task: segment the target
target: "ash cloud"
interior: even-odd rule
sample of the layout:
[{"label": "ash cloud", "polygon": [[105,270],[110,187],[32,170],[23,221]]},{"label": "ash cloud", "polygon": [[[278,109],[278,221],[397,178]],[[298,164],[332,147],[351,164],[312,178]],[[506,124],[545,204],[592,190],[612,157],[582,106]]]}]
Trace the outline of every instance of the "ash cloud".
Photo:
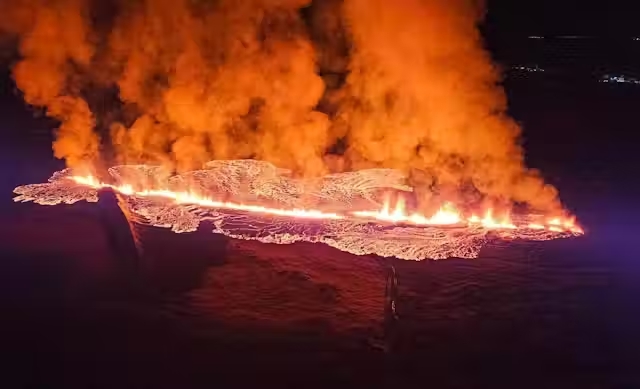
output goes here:
[{"label": "ash cloud", "polygon": [[85,0],[16,0],[3,7],[0,30],[18,41],[20,56],[12,71],[27,103],[47,108],[48,114],[61,122],[53,148],[55,155],[77,169],[101,163],[161,163],[180,171],[197,169],[210,159],[254,158],[268,161],[301,175],[316,176],[331,172],[373,167],[390,167],[406,171],[423,205],[438,197],[457,197],[465,201],[522,202],[539,209],[560,208],[555,189],[545,184],[536,171],[525,168],[519,128],[506,114],[506,100],[500,85],[500,75],[483,46],[477,26],[483,19],[484,5],[473,0],[211,0],[143,0],[106,2]]},{"label": "ash cloud", "polygon": [[90,29],[86,19],[87,6],[80,0],[61,0],[49,2],[24,1],[2,5],[0,16],[0,31],[19,36],[19,52],[23,58],[13,66],[13,74],[16,84],[23,93],[25,101],[29,104],[46,108],[47,114],[59,120],[61,124],[57,131],[57,138],[53,145],[53,150],[56,157],[65,159],[71,167],[88,162],[94,162],[98,154],[99,139],[94,130],[94,117],[85,100],[77,93],[78,85],[74,76],[90,66],[95,49],[89,39]]},{"label": "ash cloud", "polygon": [[[506,99],[499,82],[499,73],[484,48],[477,26],[483,15],[482,3],[463,0],[442,1],[436,0],[347,0],[344,9],[345,18],[353,44],[347,81],[339,117],[348,128],[349,145],[346,155],[354,166],[382,165],[410,171],[418,189],[436,186],[444,193],[453,191],[460,194],[459,189],[469,185],[496,201],[505,200],[527,202],[536,207],[557,206],[555,189],[543,183],[537,172],[524,168],[523,151],[519,144],[520,129],[506,114]],[[434,191],[423,191],[422,196],[430,196]]]}]

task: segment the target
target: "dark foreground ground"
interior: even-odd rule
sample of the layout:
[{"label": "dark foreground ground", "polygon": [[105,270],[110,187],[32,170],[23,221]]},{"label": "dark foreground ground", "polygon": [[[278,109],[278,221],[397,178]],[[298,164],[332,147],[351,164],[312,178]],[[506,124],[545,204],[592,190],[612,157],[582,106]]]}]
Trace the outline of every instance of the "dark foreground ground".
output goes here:
[{"label": "dark foreground ground", "polygon": [[126,231],[126,224],[117,220],[114,203],[48,207],[11,203],[11,189],[18,184],[44,181],[57,166],[50,159],[48,123],[32,119],[20,104],[9,99],[0,109],[2,131],[7,135],[1,151],[0,310],[2,316],[0,388],[102,388],[281,387],[335,387],[532,388],[640,388],[640,281],[638,240],[637,130],[640,91],[522,81],[510,86],[513,114],[525,124],[529,163],[544,170],[585,225],[589,234],[580,239],[486,248],[479,259],[430,262],[389,261],[398,269],[398,321],[392,336],[383,337],[383,301],[387,262],[377,257],[356,257],[319,245],[274,246],[228,240],[203,232],[179,237],[161,232],[146,232],[147,260],[134,265],[114,247],[114,235]]}]

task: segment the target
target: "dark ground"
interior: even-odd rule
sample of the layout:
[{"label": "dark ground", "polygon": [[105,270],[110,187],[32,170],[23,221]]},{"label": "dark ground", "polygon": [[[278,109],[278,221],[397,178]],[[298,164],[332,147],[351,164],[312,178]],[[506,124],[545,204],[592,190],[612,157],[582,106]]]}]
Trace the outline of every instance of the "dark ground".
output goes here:
[{"label": "dark ground", "polygon": [[508,83],[512,113],[525,126],[529,164],[539,168],[558,186],[566,203],[575,211],[589,233],[580,239],[486,248],[478,260],[394,261],[399,280],[398,321],[389,352],[381,351],[385,265],[380,258],[353,256],[318,245],[274,246],[228,240],[205,233],[179,236],[147,231],[147,260],[135,267],[114,250],[107,226],[126,231],[124,220],[106,220],[116,214],[113,203],[49,207],[11,203],[11,190],[19,184],[41,182],[62,165],[50,159],[51,122],[34,118],[4,84],[0,118],[3,140],[1,157],[0,308],[2,315],[0,388],[175,388],[237,386],[300,387],[381,386],[454,388],[640,388],[640,261],[637,246],[639,218],[637,172],[640,89],[608,86],[564,77],[518,79]]}]

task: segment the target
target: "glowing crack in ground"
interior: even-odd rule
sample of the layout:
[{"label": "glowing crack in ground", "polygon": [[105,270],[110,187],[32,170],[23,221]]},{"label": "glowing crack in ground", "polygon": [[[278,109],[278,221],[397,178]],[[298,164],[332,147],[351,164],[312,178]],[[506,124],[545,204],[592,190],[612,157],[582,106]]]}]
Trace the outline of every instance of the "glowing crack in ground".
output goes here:
[{"label": "glowing crack in ground", "polygon": [[411,192],[412,188],[405,185],[405,178],[400,172],[389,169],[372,169],[331,175],[310,180],[292,178],[290,172],[263,161],[247,160],[211,161],[201,170],[174,175],[160,167],[144,165],[123,165],[108,169],[114,184],[103,184],[90,177],[75,177],[69,169],[54,173],[47,183],[20,186],[15,189],[17,202],[31,201],[41,205],[72,204],[79,201],[98,202],[98,191],[109,186],[120,194],[123,203],[134,222],[169,229],[177,233],[196,231],[204,220],[213,224],[212,232],[238,239],[255,240],[266,243],[289,244],[300,241],[323,243],[343,251],[358,255],[372,254],[411,260],[477,257],[480,250],[490,238],[503,239],[546,240],[582,235],[582,230],[572,221],[553,219],[542,221],[531,216],[514,217],[507,222],[493,220],[490,211],[483,218],[476,216],[464,218],[450,205],[446,205],[430,219],[420,215],[397,215],[401,210],[380,209],[382,193],[390,191]]}]

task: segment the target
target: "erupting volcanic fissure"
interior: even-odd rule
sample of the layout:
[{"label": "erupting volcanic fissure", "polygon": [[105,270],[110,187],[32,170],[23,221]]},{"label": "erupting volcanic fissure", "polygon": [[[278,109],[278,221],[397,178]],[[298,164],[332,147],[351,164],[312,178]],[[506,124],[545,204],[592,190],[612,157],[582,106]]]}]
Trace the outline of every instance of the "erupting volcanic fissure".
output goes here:
[{"label": "erupting volcanic fissure", "polygon": [[[112,0],[15,0],[3,7],[0,18],[0,42],[18,45],[12,75],[27,104],[46,109],[46,114],[60,122],[53,148],[56,157],[65,159],[69,169],[55,174],[48,184],[19,186],[17,199],[45,204],[97,201],[97,191],[109,187],[125,198],[132,215],[149,224],[182,232],[195,230],[203,219],[214,222],[214,231],[235,237],[280,243],[302,240],[322,242],[356,254],[372,253],[411,259],[476,256],[486,237],[546,239],[583,233],[565,213],[554,188],[525,163],[518,125],[509,117],[499,71],[484,48],[478,26],[484,18],[483,0]],[[104,183],[85,173],[109,168],[114,182]],[[510,214],[516,205],[541,216]]]},{"label": "erupting volcanic fissure", "polygon": [[[170,176],[160,167],[141,165],[120,166],[109,169],[115,184],[102,183],[93,177],[73,175],[69,169],[54,174],[48,183],[22,186],[15,189],[15,201],[33,201],[40,204],[74,203],[81,200],[98,201],[98,191],[109,188],[123,196],[131,214],[136,215],[137,221],[155,226],[172,228],[175,232],[195,231],[203,219],[213,221],[215,232],[238,238],[275,243],[291,243],[302,240],[325,243],[354,254],[373,254],[411,259],[458,257],[475,257],[490,234],[498,238],[542,240],[581,235],[583,231],[572,218],[526,215],[494,217],[492,208],[487,209],[482,217],[471,214],[467,215],[452,203],[446,202],[430,216],[407,212],[405,198],[411,195],[410,188],[402,185],[402,175],[393,170],[375,169],[330,175],[317,179],[295,179],[285,171],[265,162],[246,160],[209,162],[207,169]],[[388,194],[391,190],[402,191],[393,204]]]},{"label": "erupting volcanic fissure", "polygon": [[430,213],[433,202],[524,204],[542,213],[557,213],[563,210],[555,189],[544,182],[538,172],[525,166],[518,125],[506,114],[506,99],[500,83],[500,74],[484,47],[477,27],[485,16],[482,1],[474,0],[105,0],[16,0],[4,5],[0,18],[0,42],[18,45],[12,74],[27,103],[42,108],[61,123],[52,149],[76,171],[93,172],[99,167],[123,164],[161,165],[181,173],[200,169],[209,160],[258,159],[291,170],[296,176],[308,177],[373,168],[397,169],[404,174],[415,191],[415,204],[420,213]]}]

